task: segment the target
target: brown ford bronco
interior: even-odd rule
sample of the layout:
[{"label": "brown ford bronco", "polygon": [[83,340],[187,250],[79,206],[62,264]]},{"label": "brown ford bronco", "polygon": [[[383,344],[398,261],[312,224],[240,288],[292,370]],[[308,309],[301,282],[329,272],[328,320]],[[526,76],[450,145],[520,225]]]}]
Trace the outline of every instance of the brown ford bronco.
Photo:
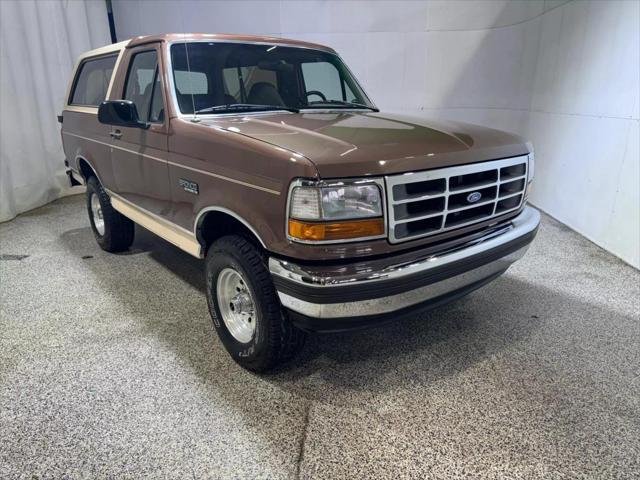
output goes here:
[{"label": "brown ford bronco", "polygon": [[99,247],[111,252],[126,250],[133,242],[135,222],[206,263],[206,293],[212,320],[224,346],[238,363],[251,370],[266,371],[301,348],[306,331],[336,331],[361,327],[453,300],[495,279],[524,254],[537,231],[540,213],[525,204],[534,170],[532,146],[512,134],[468,124],[430,121],[380,113],[334,50],[324,46],[279,38],[199,34],[144,36],[85,53],[75,67],[62,117],[62,138],[71,183],[87,185],[87,211]]}]

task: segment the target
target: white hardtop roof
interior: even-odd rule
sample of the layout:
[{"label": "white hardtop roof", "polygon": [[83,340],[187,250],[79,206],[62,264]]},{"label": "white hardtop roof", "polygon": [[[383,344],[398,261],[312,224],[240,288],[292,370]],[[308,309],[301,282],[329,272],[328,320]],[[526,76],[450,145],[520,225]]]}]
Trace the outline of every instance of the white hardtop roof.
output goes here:
[{"label": "white hardtop roof", "polygon": [[108,45],[91,50],[85,52],[80,55],[79,59],[81,60],[86,58],[108,54],[118,52],[124,49],[130,41],[132,39],[129,39],[113,44]]}]

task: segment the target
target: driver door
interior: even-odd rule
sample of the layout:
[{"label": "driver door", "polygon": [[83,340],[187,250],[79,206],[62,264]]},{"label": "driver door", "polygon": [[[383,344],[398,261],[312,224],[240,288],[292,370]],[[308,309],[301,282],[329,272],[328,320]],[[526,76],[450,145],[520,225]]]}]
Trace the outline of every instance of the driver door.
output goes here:
[{"label": "driver door", "polygon": [[165,216],[171,204],[167,158],[168,158],[168,120],[165,113],[166,100],[163,84],[160,52],[156,45],[147,45],[125,52],[123,64],[127,71],[124,83],[113,86],[119,89],[112,96],[132,101],[136,106],[140,120],[148,122],[148,129],[113,126],[111,130],[111,155],[116,188],[116,193],[135,205],[155,215]]}]

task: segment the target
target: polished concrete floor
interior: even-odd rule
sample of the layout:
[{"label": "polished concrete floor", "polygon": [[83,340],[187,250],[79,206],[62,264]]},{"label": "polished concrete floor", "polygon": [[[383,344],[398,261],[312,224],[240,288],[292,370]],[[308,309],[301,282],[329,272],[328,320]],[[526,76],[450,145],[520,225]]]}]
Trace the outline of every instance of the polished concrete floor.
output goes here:
[{"label": "polished concrete floor", "polygon": [[397,478],[640,478],[640,273],[546,216],[539,235],[527,256],[501,278],[464,299],[436,311],[386,326],[358,333],[311,337],[301,357],[275,374],[261,377],[244,371],[230,360],[212,329],[203,292],[202,263],[139,228],[133,250],[117,256],[98,249],[89,227],[82,196],[65,198],[0,226],[0,478]]}]

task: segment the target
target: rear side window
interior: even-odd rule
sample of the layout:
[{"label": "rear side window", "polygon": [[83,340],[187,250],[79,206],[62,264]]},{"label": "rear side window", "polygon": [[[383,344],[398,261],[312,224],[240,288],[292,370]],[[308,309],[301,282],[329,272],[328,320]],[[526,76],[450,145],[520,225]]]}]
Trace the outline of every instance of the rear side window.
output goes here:
[{"label": "rear side window", "polygon": [[98,106],[105,100],[108,88],[117,58],[117,54],[114,55],[87,60],[82,63],[76,78],[71,96],[70,104],[74,105],[91,106]]},{"label": "rear side window", "polygon": [[136,105],[138,115],[141,120],[155,122],[163,122],[164,110],[162,95],[161,82],[157,66],[157,54],[155,50],[138,53],[132,59],[126,82],[124,99],[133,101]]}]

